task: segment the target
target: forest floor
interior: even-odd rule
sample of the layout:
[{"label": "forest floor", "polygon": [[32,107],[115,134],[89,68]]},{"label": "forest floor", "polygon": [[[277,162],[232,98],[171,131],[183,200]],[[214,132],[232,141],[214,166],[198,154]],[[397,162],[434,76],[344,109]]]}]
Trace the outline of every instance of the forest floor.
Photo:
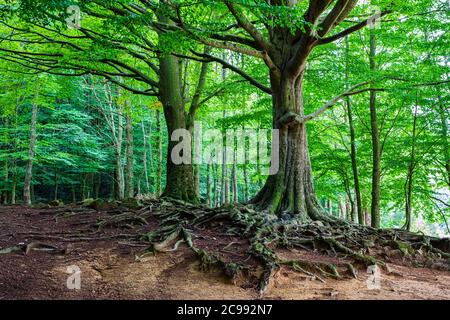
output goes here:
[{"label": "forest floor", "polygon": [[[261,297],[255,287],[255,278],[238,279],[234,285],[219,271],[201,271],[197,256],[183,243],[176,251],[136,258],[149,245],[144,242],[136,241],[136,235],[156,229],[158,225],[157,218],[149,219],[146,224],[125,229],[113,227],[98,229],[95,223],[111,213],[71,206],[34,209],[20,206],[2,206],[0,210],[0,252],[6,248],[20,248],[10,253],[0,254],[0,299],[261,299],[450,299],[450,272],[424,268],[414,268],[405,264],[399,259],[393,259],[386,270],[381,271],[380,289],[370,290],[367,285],[368,273],[360,268],[356,279],[325,279],[324,283],[282,266],[277,272],[267,292]],[[194,229],[196,247],[211,249],[233,255],[238,259],[251,260],[244,249],[248,244],[248,240],[226,235],[218,229]],[[81,271],[81,290],[71,290],[67,288],[68,266],[78,266]],[[285,257],[294,255],[301,258],[327,261],[334,258],[313,252],[296,250],[287,252],[280,250],[278,254]]]}]

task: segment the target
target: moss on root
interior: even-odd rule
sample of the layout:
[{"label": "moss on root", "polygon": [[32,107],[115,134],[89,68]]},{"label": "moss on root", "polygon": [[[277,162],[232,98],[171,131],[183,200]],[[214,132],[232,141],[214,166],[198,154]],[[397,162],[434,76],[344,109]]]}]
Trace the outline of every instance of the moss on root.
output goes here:
[{"label": "moss on root", "polygon": [[[142,238],[152,244],[147,252],[164,252],[176,250],[181,243],[185,244],[197,255],[202,270],[219,269],[234,282],[239,273],[244,270],[250,270],[251,266],[239,261],[229,261],[217,253],[198,247],[193,239],[193,228],[205,228],[219,222],[227,234],[247,238],[250,244],[247,252],[262,266],[257,287],[262,295],[269,287],[274,273],[282,266],[286,266],[322,281],[328,278],[341,279],[344,272],[352,277],[356,277],[357,269],[353,264],[372,265],[384,265],[383,256],[371,254],[371,248],[390,246],[409,256],[419,253],[425,255],[429,259],[443,258],[448,259],[450,254],[431,245],[431,240],[436,244],[438,239],[397,230],[380,230],[353,224],[339,220],[304,222],[293,216],[287,219],[279,219],[272,215],[261,214],[248,207],[241,206],[213,209],[169,200],[160,203],[160,210],[153,210],[152,214],[159,219],[159,229],[146,234]],[[344,262],[332,263],[304,260],[282,260],[276,255],[276,250],[281,248],[289,250],[294,249],[314,251],[334,256]]]}]

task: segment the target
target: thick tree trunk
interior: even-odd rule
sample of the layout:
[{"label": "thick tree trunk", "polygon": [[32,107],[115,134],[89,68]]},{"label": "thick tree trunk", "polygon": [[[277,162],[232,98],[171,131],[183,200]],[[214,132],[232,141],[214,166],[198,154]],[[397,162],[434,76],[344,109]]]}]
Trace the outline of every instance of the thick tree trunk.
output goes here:
[{"label": "thick tree trunk", "polygon": [[195,203],[199,201],[198,200],[195,189],[192,161],[189,163],[177,164],[173,162],[172,155],[173,148],[180,142],[176,141],[172,141],[171,137],[175,130],[181,129],[190,130],[188,126],[183,102],[180,77],[180,67],[178,58],[172,55],[161,55],[159,60],[160,62],[160,95],[163,106],[167,127],[169,139],[166,165],[167,169],[166,176],[166,186],[162,196],[169,197]]},{"label": "thick tree trunk", "polygon": [[131,115],[127,112],[126,119],[126,170],[125,168],[126,176],[125,193],[128,198],[134,198],[134,148],[133,127]]},{"label": "thick tree trunk", "polygon": [[36,136],[36,126],[38,110],[37,104],[33,103],[32,108],[32,113],[30,129],[30,136],[28,154],[28,159],[25,171],[25,175],[23,191],[23,200],[26,205],[31,205],[31,195],[30,190],[32,179],[32,171],[34,158],[35,154]]},{"label": "thick tree trunk", "polygon": [[[371,226],[375,228],[380,228],[380,194],[381,172],[381,162],[380,141],[376,105],[376,93],[373,89],[370,93],[370,112],[371,124],[372,146],[372,151],[373,155],[372,160],[373,169],[372,170],[372,190],[371,213]],[[372,30],[370,36],[370,68],[372,72],[376,70],[375,55],[376,57],[376,37]]]},{"label": "thick tree trunk", "polygon": [[304,113],[302,90],[303,71],[298,77],[294,78],[288,74],[279,75],[271,71],[271,82],[273,106],[273,128],[279,130],[279,169],[277,173],[269,176],[263,188],[251,202],[271,214],[294,214],[304,221],[310,218],[314,220],[322,219],[327,220],[318,201],[314,190],[311,166],[309,157],[306,127],[304,123],[293,123],[289,125],[281,124],[279,119],[288,113],[294,113],[302,117]]}]

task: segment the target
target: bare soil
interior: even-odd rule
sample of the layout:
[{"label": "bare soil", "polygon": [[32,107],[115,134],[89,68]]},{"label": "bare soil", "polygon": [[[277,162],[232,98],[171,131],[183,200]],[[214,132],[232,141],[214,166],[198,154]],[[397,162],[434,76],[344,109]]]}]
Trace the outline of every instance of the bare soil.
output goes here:
[{"label": "bare soil", "polygon": [[[18,206],[0,206],[0,249],[36,243],[53,246],[64,251],[34,250],[0,254],[0,299],[262,299],[445,299],[450,299],[450,272],[424,268],[414,268],[394,259],[381,274],[380,289],[370,290],[367,285],[368,274],[365,269],[359,270],[356,279],[325,279],[324,283],[283,266],[275,275],[269,290],[261,297],[255,287],[255,280],[251,277],[240,279],[233,285],[220,271],[205,271],[200,269],[198,260],[191,250],[182,243],[176,251],[151,255],[136,259],[148,245],[144,242],[136,241],[134,236],[157,228],[158,222],[155,218],[145,225],[127,229],[111,228],[98,229],[94,224],[108,213],[93,210],[77,212],[79,207],[75,206],[41,209],[35,209]],[[216,250],[243,260],[251,259],[244,249],[246,240],[230,236],[214,230],[195,230],[195,242],[198,247]],[[293,250],[277,252],[281,257],[331,261],[335,258],[312,252]],[[69,290],[66,285],[69,274],[67,268],[75,265],[81,269],[81,290]]]}]

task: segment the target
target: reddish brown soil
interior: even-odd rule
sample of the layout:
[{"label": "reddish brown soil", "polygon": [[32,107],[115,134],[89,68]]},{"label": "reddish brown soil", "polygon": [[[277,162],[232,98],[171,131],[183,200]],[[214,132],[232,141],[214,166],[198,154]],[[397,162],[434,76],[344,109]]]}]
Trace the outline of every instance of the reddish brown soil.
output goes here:
[{"label": "reddish brown soil", "polygon": [[[104,217],[106,213],[92,211],[64,217],[62,213],[69,213],[77,207],[42,209],[33,209],[16,206],[0,207],[0,249],[35,242],[51,245],[66,250],[66,254],[38,251],[0,254],[0,299],[254,299],[261,298],[255,288],[254,279],[242,279],[234,286],[218,271],[201,272],[197,259],[186,246],[181,245],[177,251],[147,256],[136,261],[135,256],[145,249],[145,243],[132,240],[132,236],[156,228],[157,220],[150,220],[148,225],[127,229],[108,228],[100,231],[94,226],[97,219]],[[263,298],[270,299],[450,299],[450,272],[413,268],[396,264],[389,264],[389,271],[382,271],[380,289],[369,291],[366,282],[369,275],[364,270],[360,270],[357,279],[327,280],[323,283],[283,267],[276,273],[271,286]],[[249,258],[245,251],[246,241],[222,234],[219,230],[200,230],[194,230],[196,246],[206,249],[212,249],[236,260]],[[307,251],[279,251],[279,255],[290,259],[294,256],[306,260],[318,260],[333,262],[330,257]],[[81,270],[81,290],[67,290],[66,282],[68,277],[67,267],[77,265]]]}]

